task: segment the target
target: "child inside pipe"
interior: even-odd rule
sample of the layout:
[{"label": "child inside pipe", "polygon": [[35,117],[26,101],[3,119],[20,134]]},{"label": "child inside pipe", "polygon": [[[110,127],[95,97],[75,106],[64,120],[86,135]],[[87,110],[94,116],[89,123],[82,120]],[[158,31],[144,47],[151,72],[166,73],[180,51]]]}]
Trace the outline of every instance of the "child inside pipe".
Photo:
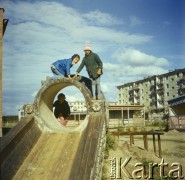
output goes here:
[{"label": "child inside pipe", "polygon": [[70,107],[68,103],[65,99],[66,99],[64,94],[62,93],[61,93],[57,96],[57,100],[56,100],[53,105],[54,109],[54,114],[56,118],[62,125],[66,126],[68,121],[69,120],[67,120],[70,114]]}]

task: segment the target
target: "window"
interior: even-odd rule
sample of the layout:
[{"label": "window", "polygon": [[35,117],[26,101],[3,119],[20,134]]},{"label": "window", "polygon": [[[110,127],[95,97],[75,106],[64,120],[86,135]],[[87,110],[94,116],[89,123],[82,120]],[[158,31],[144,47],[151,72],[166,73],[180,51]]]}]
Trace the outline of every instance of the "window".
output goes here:
[{"label": "window", "polygon": [[169,92],[167,92],[167,96],[169,96]]},{"label": "window", "polygon": [[169,84],[166,84],[166,87],[169,88]]}]

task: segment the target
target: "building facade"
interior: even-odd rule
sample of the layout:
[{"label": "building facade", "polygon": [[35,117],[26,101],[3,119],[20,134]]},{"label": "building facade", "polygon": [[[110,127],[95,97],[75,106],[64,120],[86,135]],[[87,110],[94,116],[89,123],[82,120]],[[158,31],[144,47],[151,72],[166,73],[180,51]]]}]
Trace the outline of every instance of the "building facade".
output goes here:
[{"label": "building facade", "polygon": [[8,19],[4,19],[3,16],[4,18],[4,11],[5,11],[4,9],[0,7],[0,138],[2,135],[2,59],[3,57],[2,53],[3,45],[3,36],[5,32],[7,24],[8,24]]},{"label": "building facade", "polygon": [[74,102],[69,102],[69,107],[70,105],[71,112],[86,112],[87,110],[86,103],[83,101],[76,101]]},{"label": "building facade", "polygon": [[175,69],[174,71],[170,71],[167,73],[159,75],[157,75],[145,78],[143,80],[139,80],[134,82],[127,83],[119,86],[117,86],[118,92],[118,104],[123,104],[128,105],[126,104],[137,105],[144,105],[145,107],[145,112],[152,113],[164,112],[168,107],[168,101],[171,99],[181,96],[185,94],[185,68],[183,69]]}]

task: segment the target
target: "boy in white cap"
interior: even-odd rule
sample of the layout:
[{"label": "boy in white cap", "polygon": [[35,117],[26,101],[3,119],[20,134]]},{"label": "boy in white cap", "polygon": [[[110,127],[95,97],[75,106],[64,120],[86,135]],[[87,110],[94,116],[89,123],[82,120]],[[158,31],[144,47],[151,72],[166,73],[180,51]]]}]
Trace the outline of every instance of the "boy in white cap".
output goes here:
[{"label": "boy in white cap", "polygon": [[[74,77],[77,77],[78,73],[82,70],[85,65],[86,67],[86,69],[90,78],[92,81],[92,85],[93,99],[96,99],[96,95],[97,95],[97,99],[100,99],[101,97],[100,81],[100,77],[103,73],[102,68],[103,70],[103,64],[101,60],[97,54],[92,52],[91,44],[89,42],[85,44],[84,49],[85,55]],[[97,88],[97,92],[96,94],[96,90]]]}]

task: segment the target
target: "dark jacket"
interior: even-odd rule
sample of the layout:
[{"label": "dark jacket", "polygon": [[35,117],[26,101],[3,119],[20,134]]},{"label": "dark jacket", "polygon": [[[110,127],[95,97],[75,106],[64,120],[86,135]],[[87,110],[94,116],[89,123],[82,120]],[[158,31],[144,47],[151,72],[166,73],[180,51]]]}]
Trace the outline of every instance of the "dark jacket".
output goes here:
[{"label": "dark jacket", "polygon": [[65,99],[64,102],[62,104],[58,101],[60,100],[56,100],[53,105],[54,108],[55,106],[54,114],[57,119],[58,117],[63,116],[64,118],[64,119],[68,117],[70,114],[70,107],[67,101]]},{"label": "dark jacket", "polygon": [[78,69],[77,70],[78,73],[82,70],[85,65],[86,67],[86,69],[88,73],[90,78],[95,79],[99,77],[97,74],[97,72],[99,68],[103,69],[103,64],[101,60],[97,54],[92,52],[89,55],[84,57]]}]

